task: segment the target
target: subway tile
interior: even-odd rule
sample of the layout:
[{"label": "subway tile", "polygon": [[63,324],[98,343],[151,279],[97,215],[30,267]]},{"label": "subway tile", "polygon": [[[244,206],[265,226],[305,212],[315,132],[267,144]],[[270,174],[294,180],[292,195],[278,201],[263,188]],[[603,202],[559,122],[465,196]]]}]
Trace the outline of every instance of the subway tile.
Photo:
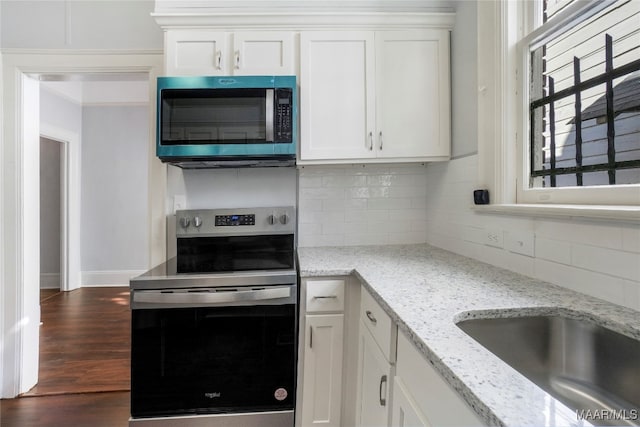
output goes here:
[{"label": "subway tile", "polygon": [[342,199],[325,199],[321,200],[322,210],[323,211],[345,211],[346,208],[345,203],[345,199],[341,198]]},{"label": "subway tile", "polygon": [[637,299],[633,298],[629,299],[629,296],[634,296],[634,290],[638,283],[600,273],[541,259],[536,259],[535,277],[541,280],[614,303],[636,309],[640,309]]},{"label": "subway tile", "polygon": [[322,187],[338,187],[342,188],[359,187],[367,185],[367,178],[363,176],[343,175],[332,175],[328,176],[322,177]]},{"label": "subway tile", "polygon": [[640,254],[631,252],[627,252],[579,244],[572,244],[572,265],[588,270],[636,281],[640,281]]},{"label": "subway tile", "polygon": [[566,220],[539,220],[536,225],[536,234],[542,237],[547,237],[559,240],[614,249],[622,249],[623,235],[622,228],[616,225],[589,223],[577,223]]},{"label": "subway tile", "polygon": [[410,208],[411,204],[411,199],[407,198],[369,198],[368,201],[368,209],[386,209],[395,210],[406,209]]},{"label": "subway tile", "polygon": [[312,175],[301,175],[299,178],[299,184],[300,188],[318,188],[322,186],[322,176]]},{"label": "subway tile", "polygon": [[535,240],[536,252],[536,257],[539,258],[544,259],[558,263],[569,265],[571,264],[571,244],[568,242],[536,236]]},{"label": "subway tile", "polygon": [[299,230],[298,230],[300,235],[318,235],[322,234],[322,227],[320,223],[300,223],[299,226]]},{"label": "subway tile", "polygon": [[640,253],[640,226],[626,226],[622,228],[623,238],[622,249],[631,252]]},{"label": "subway tile", "polygon": [[300,198],[305,199],[328,199],[332,198],[334,199],[343,198],[345,194],[345,190],[341,188],[306,188],[300,190]]},{"label": "subway tile", "polygon": [[398,233],[389,233],[388,238],[388,244],[417,244],[426,242],[426,233],[422,231],[412,231],[414,232]]},{"label": "subway tile", "polygon": [[303,212],[320,211],[322,210],[322,199],[305,199],[301,198],[298,204],[298,208],[299,212]]}]

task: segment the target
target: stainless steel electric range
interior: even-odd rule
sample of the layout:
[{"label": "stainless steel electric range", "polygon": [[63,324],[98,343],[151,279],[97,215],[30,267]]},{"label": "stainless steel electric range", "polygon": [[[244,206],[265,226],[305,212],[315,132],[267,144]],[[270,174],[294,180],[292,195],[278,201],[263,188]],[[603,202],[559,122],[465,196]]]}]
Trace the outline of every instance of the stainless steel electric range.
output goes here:
[{"label": "stainless steel electric range", "polygon": [[293,426],[296,376],[298,283],[295,259],[296,212],[294,207],[179,211],[176,215],[177,256],[131,281],[132,337],[131,370],[131,426],[207,426],[244,427]]}]

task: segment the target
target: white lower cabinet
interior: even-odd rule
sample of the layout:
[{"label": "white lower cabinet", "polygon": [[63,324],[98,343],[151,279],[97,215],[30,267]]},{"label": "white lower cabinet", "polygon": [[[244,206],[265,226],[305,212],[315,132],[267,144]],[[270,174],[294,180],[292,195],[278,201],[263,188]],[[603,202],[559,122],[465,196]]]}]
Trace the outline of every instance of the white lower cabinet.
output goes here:
[{"label": "white lower cabinet", "polygon": [[419,426],[442,427],[464,426],[469,427],[481,426],[485,425],[468,405],[419,352],[404,334],[398,334],[396,372],[394,380],[391,427],[415,427]]},{"label": "white lower cabinet", "polygon": [[392,384],[395,371],[396,340],[397,328],[395,324],[364,287],[361,290],[358,370],[357,413],[356,418],[358,427],[388,427],[390,422],[390,411],[392,395]]},{"label": "white lower cabinet", "polygon": [[392,418],[391,425],[399,427],[431,427],[431,425],[426,421],[425,416],[421,413],[417,403],[413,399],[411,395],[407,390],[401,378],[397,376],[395,376],[393,385],[394,391],[394,396],[392,408]]},{"label": "white lower cabinet", "polygon": [[361,325],[360,340],[359,344],[360,348],[359,362],[360,366],[358,425],[364,427],[388,427],[389,423],[391,387],[393,379],[394,368],[384,356],[371,334],[364,325]]},{"label": "white lower cabinet", "polygon": [[299,368],[298,394],[296,420],[296,427],[324,426],[329,427],[338,427],[342,425],[343,402],[344,398],[343,394],[345,326],[345,293],[346,279],[303,279],[301,288]]},{"label": "white lower cabinet", "polygon": [[304,356],[304,374],[302,417],[302,426],[311,426],[320,425],[330,427],[336,427],[341,426],[342,379],[344,314],[331,314],[327,315],[306,315],[305,349]]}]

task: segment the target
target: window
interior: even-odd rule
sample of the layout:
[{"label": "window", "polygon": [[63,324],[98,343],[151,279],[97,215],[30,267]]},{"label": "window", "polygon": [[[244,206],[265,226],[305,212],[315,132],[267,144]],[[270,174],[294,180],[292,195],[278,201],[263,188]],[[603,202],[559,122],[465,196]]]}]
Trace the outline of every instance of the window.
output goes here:
[{"label": "window", "polygon": [[520,133],[523,144],[522,184],[518,190],[518,202],[541,202],[596,204],[633,204],[640,200],[640,87],[640,2],[633,0],[596,1],[588,2],[572,0],[538,0],[529,12],[532,30],[520,45],[522,64],[519,71],[524,108]]}]

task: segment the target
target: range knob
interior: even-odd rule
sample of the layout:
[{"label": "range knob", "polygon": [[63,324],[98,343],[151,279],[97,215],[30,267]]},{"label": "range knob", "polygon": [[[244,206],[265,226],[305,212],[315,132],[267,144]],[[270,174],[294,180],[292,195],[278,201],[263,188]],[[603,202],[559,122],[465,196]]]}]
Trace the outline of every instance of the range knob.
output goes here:
[{"label": "range knob", "polygon": [[285,225],[286,224],[288,223],[290,219],[289,215],[285,213],[286,214],[282,214],[279,219],[281,224]]},{"label": "range knob", "polygon": [[277,224],[278,220],[276,216],[272,214],[267,217],[267,221],[270,225],[274,225]]},{"label": "range knob", "polygon": [[181,227],[185,229],[189,227],[190,223],[190,219],[187,217],[181,217],[179,221]]},{"label": "range knob", "polygon": [[193,218],[194,226],[197,228],[201,227],[202,223],[203,223],[202,219],[198,216],[197,216]]}]

